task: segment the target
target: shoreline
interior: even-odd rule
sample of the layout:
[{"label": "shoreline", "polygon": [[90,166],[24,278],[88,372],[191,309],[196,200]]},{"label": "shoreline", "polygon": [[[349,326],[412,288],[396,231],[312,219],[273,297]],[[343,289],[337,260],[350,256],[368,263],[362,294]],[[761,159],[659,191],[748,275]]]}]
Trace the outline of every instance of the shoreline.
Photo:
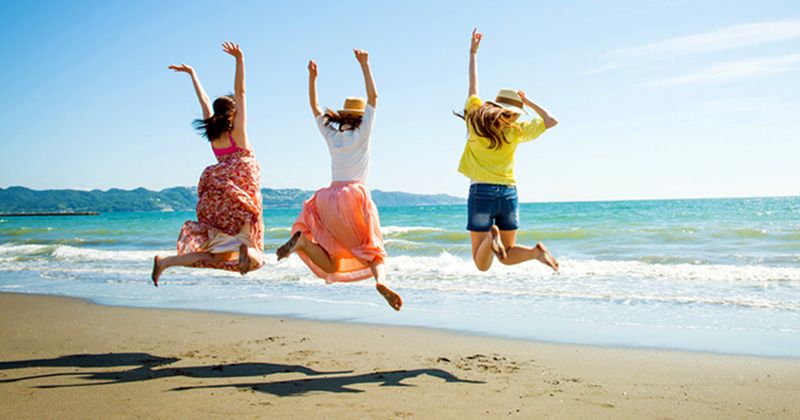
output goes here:
[{"label": "shoreline", "polygon": [[78,298],[0,292],[0,402],[0,417],[167,417],[306,417],[311,413],[329,417],[396,417],[457,418],[483,416],[552,417],[561,418],[678,417],[797,418],[800,414],[796,391],[800,386],[799,360],[671,351],[565,345],[466,335],[416,327],[361,325],[189,310],[128,308],[97,305]]},{"label": "shoreline", "polygon": [[181,308],[175,308],[155,306],[142,306],[107,304],[99,302],[91,298],[61,295],[55,295],[35,293],[0,291],[0,298],[4,295],[15,295],[65,299],[102,307],[141,310],[157,310],[186,312],[200,314],[212,314],[260,318],[268,319],[273,321],[283,319],[294,321],[327,324],[332,326],[345,325],[361,326],[369,328],[395,328],[426,331],[437,333],[480,339],[503,340],[512,342],[559,346],[614,350],[646,351],[715,356],[752,358],[770,360],[800,361],[800,356],[786,356],[755,354],[739,352],[720,352],[686,349],[675,347],[650,347],[646,346],[581,343],[562,341],[551,341],[540,339],[515,337],[506,335],[477,332],[463,329],[429,326],[394,324],[353,320],[348,321],[320,319],[309,316],[303,316],[296,314],[263,314],[213,309]]}]

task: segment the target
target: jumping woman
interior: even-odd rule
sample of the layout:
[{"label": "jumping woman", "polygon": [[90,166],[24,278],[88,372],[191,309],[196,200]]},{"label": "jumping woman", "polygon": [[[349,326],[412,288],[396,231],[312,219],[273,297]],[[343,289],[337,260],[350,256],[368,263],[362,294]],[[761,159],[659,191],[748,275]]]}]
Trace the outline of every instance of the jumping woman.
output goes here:
[{"label": "jumping woman", "polygon": [[[518,214],[518,198],[514,173],[514,156],[518,144],[535,139],[547,129],[554,127],[558,122],[547,111],[530,100],[522,90],[501,89],[494,101],[482,101],[478,95],[477,66],[477,52],[483,35],[475,29],[472,33],[469,61],[469,95],[462,114],[455,114],[466,121],[468,137],[458,170],[471,180],[468,202],[468,229],[471,237],[473,261],[480,271],[489,270],[495,256],[504,265],[514,265],[530,260],[537,260],[558,271],[558,263],[541,242],[532,248],[516,244],[516,234],[519,227]],[[531,108],[538,116],[526,121],[517,121],[520,116],[527,113],[524,106]]]},{"label": "jumping woman", "polygon": [[327,283],[357,281],[374,276],[377,290],[395,310],[400,310],[402,303],[401,297],[384,284],[385,272],[384,260],[387,255],[383,244],[378,212],[366,184],[369,161],[370,137],[375,116],[377,93],[368,62],[368,52],[354,49],[355,56],[361,67],[365,81],[367,94],[366,104],[363,98],[346,98],[343,109],[336,111],[328,109],[324,112],[319,106],[316,91],[317,65],[312,59],[308,65],[310,106],[318,127],[327,143],[332,163],[332,181],[329,187],[320,189],[304,203],[301,211],[292,228],[292,237],[277,250],[278,260],[283,259],[295,252],[318,277],[325,279]]},{"label": "jumping woman", "polygon": [[189,74],[202,109],[203,119],[194,121],[194,126],[209,141],[217,163],[206,168],[201,175],[198,186],[197,221],[186,221],[177,242],[177,255],[167,257],[155,256],[152,274],[153,285],[158,286],[159,277],[165,269],[175,266],[201,267],[237,271],[243,275],[262,266],[266,260],[263,251],[263,233],[262,198],[260,188],[260,168],[247,137],[244,62],[243,52],[237,44],[225,42],[222,50],[236,59],[236,67],[233,96],[221,96],[211,104],[193,68],[185,64],[168,66],[172,70]]}]

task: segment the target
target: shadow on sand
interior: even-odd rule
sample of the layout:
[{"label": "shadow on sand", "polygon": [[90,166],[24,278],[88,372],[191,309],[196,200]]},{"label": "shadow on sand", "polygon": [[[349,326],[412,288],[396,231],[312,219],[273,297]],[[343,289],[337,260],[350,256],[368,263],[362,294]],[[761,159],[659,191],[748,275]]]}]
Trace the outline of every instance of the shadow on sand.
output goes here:
[{"label": "shadow on sand", "polygon": [[51,359],[41,359],[6,362],[0,362],[0,370],[27,368],[58,367],[89,368],[104,368],[137,366],[128,370],[103,372],[91,371],[81,371],[44,374],[6,379],[0,379],[0,384],[41,378],[70,376],[96,382],[60,385],[42,385],[37,388],[55,388],[89,386],[135,382],[178,376],[205,378],[226,378],[262,376],[279,373],[299,373],[311,376],[317,375],[349,373],[353,371],[332,371],[326,372],[318,371],[299,365],[263,363],[242,363],[176,367],[159,367],[177,362],[180,358],[154,356],[146,353],[110,353],[106,354],[89,354],[69,355]]},{"label": "shadow on sand", "polygon": [[[137,382],[180,376],[196,378],[228,378],[257,377],[280,373],[298,373],[310,376],[350,374],[354,371],[319,371],[300,365],[264,363],[240,363],[177,367],[164,366],[177,362],[180,358],[156,356],[146,353],[69,354],[56,358],[0,362],[0,371],[5,370],[29,368],[77,368],[90,369],[124,367],[133,367],[127,370],[113,371],[81,371],[50,373],[5,379],[0,379],[0,384],[36,379],[59,377],[71,377],[92,382],[36,386],[42,389],[93,386]],[[316,391],[343,393],[356,393],[364,391],[348,387],[356,384],[378,383],[382,386],[413,386],[401,382],[406,379],[426,375],[452,382],[479,384],[485,382],[460,379],[448,372],[440,369],[415,369],[378,372],[366,374],[268,382],[186,386],[174,388],[173,392],[197,389],[230,388],[244,388],[279,396],[294,396]]]},{"label": "shadow on sand", "polygon": [[442,369],[416,369],[408,370],[384,371],[358,375],[329,377],[261,383],[249,383],[214,385],[190,386],[174,388],[173,391],[182,391],[196,389],[208,389],[232,387],[237,388],[248,388],[254,391],[263,392],[278,396],[295,396],[316,391],[339,393],[359,393],[365,391],[347,387],[352,385],[372,383],[378,383],[382,386],[409,387],[414,385],[401,383],[403,380],[425,375],[436,377],[450,383],[482,384],[486,382],[461,379]]}]

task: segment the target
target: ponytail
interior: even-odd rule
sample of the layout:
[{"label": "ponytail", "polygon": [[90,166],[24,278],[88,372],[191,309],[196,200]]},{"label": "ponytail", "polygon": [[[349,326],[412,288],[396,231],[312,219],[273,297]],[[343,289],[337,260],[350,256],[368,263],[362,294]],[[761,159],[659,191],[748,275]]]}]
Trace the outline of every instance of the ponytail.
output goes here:
[{"label": "ponytail", "polygon": [[192,125],[200,134],[205,136],[210,141],[217,140],[224,132],[233,130],[232,117],[235,112],[235,98],[231,95],[218,97],[213,104],[213,108],[214,114],[210,117],[206,119],[197,119],[193,121]]}]

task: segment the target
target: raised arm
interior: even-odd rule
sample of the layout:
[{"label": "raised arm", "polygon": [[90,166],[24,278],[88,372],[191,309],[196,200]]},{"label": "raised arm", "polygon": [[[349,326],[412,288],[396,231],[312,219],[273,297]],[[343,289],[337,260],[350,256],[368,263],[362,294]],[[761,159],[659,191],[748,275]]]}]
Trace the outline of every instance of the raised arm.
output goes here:
[{"label": "raised arm", "polygon": [[223,51],[233,56],[236,60],[236,65],[234,87],[234,93],[236,104],[236,110],[234,118],[234,124],[233,135],[239,146],[247,147],[246,122],[245,76],[244,61],[243,53],[238,44],[231,42],[222,43]]},{"label": "raised arm", "polygon": [[203,114],[203,119],[207,119],[211,117],[212,113],[211,102],[200,82],[193,68],[186,64],[182,64],[178,65],[171,65],[167,67],[177,72],[183,72],[188,74],[191,76],[196,95],[201,106]]},{"label": "raised arm", "polygon": [[477,53],[483,34],[477,32],[477,28],[474,28],[472,33],[471,42],[469,61],[469,96],[478,95],[478,86],[477,63]]},{"label": "raised arm", "polygon": [[558,124],[557,119],[552,116],[547,110],[541,107],[526,97],[525,91],[519,90],[518,93],[525,105],[526,105],[532,109],[543,119],[546,130],[553,127]]},{"label": "raised arm", "polygon": [[318,74],[316,61],[310,60],[308,65],[309,77],[309,83],[308,87],[309,95],[309,103],[313,114],[315,118],[322,114],[322,110],[319,105],[318,100],[316,86],[316,81]]},{"label": "raised arm", "polygon": [[367,94],[367,103],[374,108],[376,107],[377,99],[378,94],[376,88],[371,72],[368,60],[368,52],[364,50],[353,49],[357,60],[360,63],[365,82]]}]

